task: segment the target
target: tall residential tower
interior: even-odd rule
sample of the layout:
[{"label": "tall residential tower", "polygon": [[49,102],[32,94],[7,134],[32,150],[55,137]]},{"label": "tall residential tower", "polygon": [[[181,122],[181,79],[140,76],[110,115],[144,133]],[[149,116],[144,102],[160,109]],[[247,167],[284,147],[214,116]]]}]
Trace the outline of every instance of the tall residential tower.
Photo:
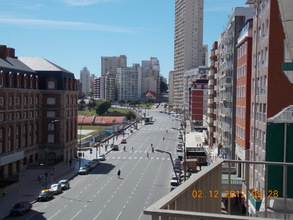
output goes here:
[{"label": "tall residential tower", "polygon": [[171,101],[175,108],[180,108],[183,104],[183,81],[184,71],[192,69],[203,65],[203,25],[203,0],[175,0],[175,28],[174,51],[174,77],[173,86],[174,95]]}]

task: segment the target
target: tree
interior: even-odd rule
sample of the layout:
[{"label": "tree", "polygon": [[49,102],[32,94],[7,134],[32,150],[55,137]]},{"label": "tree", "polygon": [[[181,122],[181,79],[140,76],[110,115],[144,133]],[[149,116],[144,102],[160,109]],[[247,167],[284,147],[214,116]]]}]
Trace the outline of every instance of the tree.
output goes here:
[{"label": "tree", "polygon": [[160,84],[160,92],[162,93],[167,91],[168,89],[168,88],[167,84],[163,81],[161,81]]},{"label": "tree", "polygon": [[87,106],[89,110],[90,111],[95,108],[96,104],[97,104],[95,100],[92,98],[91,98],[88,104],[87,105]]},{"label": "tree", "polygon": [[107,112],[107,111],[111,106],[111,102],[107,100],[99,102],[98,102],[95,108],[96,112],[96,114],[100,116]]},{"label": "tree", "polygon": [[78,110],[82,111],[85,107],[86,103],[85,103],[84,99],[80,99],[82,100],[78,103]]}]

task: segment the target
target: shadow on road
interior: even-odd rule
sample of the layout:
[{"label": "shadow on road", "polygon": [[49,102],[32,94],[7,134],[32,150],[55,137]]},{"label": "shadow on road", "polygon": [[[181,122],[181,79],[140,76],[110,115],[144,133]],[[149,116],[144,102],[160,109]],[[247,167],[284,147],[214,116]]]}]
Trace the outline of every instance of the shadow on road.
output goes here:
[{"label": "shadow on road", "polygon": [[114,165],[108,163],[104,163],[104,162],[102,163],[97,167],[90,172],[89,175],[92,174],[107,174],[112,171],[115,167]]}]

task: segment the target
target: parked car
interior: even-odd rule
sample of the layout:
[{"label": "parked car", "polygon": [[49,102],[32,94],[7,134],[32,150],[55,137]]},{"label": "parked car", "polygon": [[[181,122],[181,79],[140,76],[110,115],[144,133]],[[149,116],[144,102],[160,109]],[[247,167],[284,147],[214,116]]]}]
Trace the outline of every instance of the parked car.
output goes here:
[{"label": "parked car", "polygon": [[52,191],[48,189],[44,190],[43,189],[37,199],[37,201],[47,201],[53,198],[54,196]]},{"label": "parked car", "polygon": [[62,188],[61,184],[57,183],[53,184],[52,184],[50,189],[53,193],[54,194],[58,194],[62,192]]},{"label": "parked car", "polygon": [[177,177],[176,176],[172,176],[170,180],[170,185],[173,186],[178,186],[180,184],[180,180],[177,181]]},{"label": "parked car", "polygon": [[22,201],[24,202],[20,202],[16,203],[10,211],[10,215],[21,215],[25,214],[25,213],[30,211],[32,207],[32,204],[26,201]]},{"label": "parked car", "polygon": [[126,139],[122,139],[121,144],[126,144],[127,143]]},{"label": "parked car", "polygon": [[71,188],[70,187],[70,185],[68,180],[60,180],[58,183],[60,184],[63,190]]},{"label": "parked car", "polygon": [[79,168],[78,174],[83,174],[87,175],[89,171],[87,167],[83,166],[85,167],[80,167],[80,170]]},{"label": "parked car", "polygon": [[100,159],[98,158],[92,160],[95,161],[97,164],[98,166],[100,163]]},{"label": "parked car", "polygon": [[183,149],[182,145],[177,145],[177,152],[182,152],[183,150]]},{"label": "parked car", "polygon": [[112,145],[112,150],[115,151],[119,151],[119,149],[118,145]]},{"label": "parked car", "polygon": [[99,159],[101,161],[105,161],[106,159],[105,158],[105,154],[100,154],[102,155],[98,155],[97,159]]},{"label": "parked car", "polygon": [[95,160],[93,160],[88,163],[88,164],[92,166],[92,168],[94,168],[98,166],[99,165],[99,161]]}]

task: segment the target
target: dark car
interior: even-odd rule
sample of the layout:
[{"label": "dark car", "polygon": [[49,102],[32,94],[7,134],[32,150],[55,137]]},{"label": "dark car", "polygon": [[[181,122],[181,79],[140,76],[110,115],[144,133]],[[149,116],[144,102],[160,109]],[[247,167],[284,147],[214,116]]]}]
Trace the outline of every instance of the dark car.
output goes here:
[{"label": "dark car", "polygon": [[32,204],[28,202],[25,201],[23,202],[16,203],[10,211],[10,215],[21,215],[25,214],[25,213],[30,211],[32,207]]},{"label": "dark car", "polygon": [[118,151],[119,149],[118,145],[112,145],[112,150],[114,151]]},{"label": "dark car", "polygon": [[53,198],[54,196],[54,194],[51,190],[47,189],[46,190],[42,190],[40,194],[37,199],[37,201],[47,201]]}]

